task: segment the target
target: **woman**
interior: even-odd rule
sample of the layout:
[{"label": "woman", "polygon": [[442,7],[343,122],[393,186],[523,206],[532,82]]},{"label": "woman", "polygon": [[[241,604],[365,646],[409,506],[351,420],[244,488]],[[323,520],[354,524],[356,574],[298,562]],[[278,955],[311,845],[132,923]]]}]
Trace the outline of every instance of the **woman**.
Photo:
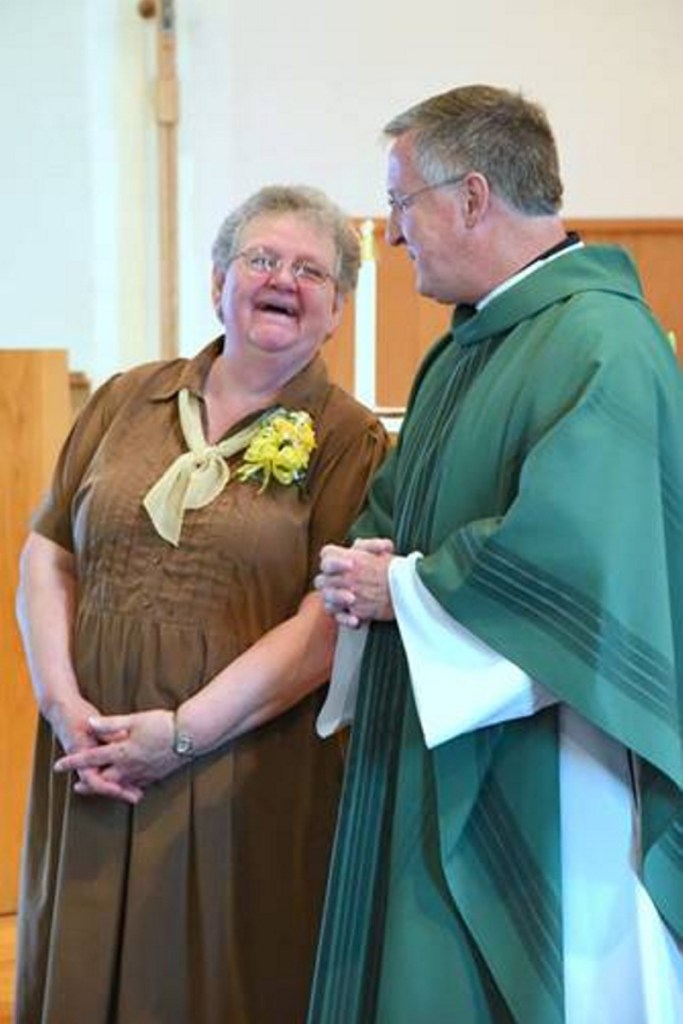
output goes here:
[{"label": "woman", "polygon": [[[303,1022],[340,776],[340,748],[313,738],[320,686],[327,678],[333,637],[318,595],[309,591],[321,545],[343,537],[387,444],[382,426],[328,379],[318,351],[339,322],[345,297],[355,286],[359,260],[357,238],[339,210],[314,189],[270,187],[258,192],[226,220],[213,247],[213,302],[226,333],[192,359],[146,365],[113,378],[100,388],[78,419],[61,454],[50,493],[36,516],[22,559],[18,616],[41,714],[24,865],[20,916],[17,1001],[17,1024],[270,1024]],[[62,753],[75,775],[51,770]]]}]

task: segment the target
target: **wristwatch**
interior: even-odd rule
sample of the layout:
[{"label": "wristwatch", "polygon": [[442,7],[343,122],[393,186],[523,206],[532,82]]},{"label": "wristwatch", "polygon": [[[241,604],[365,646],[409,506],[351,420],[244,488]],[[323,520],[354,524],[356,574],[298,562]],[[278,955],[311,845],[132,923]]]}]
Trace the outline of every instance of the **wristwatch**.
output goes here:
[{"label": "wristwatch", "polygon": [[180,757],[187,759],[191,759],[194,755],[195,751],[194,746],[194,740],[191,734],[183,730],[180,726],[178,720],[177,711],[173,712],[173,732],[172,749],[174,753]]}]

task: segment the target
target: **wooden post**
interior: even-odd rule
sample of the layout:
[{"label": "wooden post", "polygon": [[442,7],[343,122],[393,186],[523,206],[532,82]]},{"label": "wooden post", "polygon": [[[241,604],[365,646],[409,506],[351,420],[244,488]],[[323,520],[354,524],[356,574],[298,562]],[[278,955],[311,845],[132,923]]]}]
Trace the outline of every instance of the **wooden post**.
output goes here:
[{"label": "wooden post", "polygon": [[30,772],[37,711],[28,676],[15,616],[15,594],[18,581],[19,555],[29,529],[29,520],[49,482],[54,463],[71,421],[66,351],[58,350],[5,350],[0,350],[0,756],[0,825],[2,837],[2,854],[0,858],[0,914],[15,913],[17,904],[17,887],[27,788]]},{"label": "wooden post", "polygon": [[178,354],[178,226],[177,203],[178,184],[177,161],[177,127],[179,118],[178,85],[176,70],[175,7],[174,0],[160,0],[159,4],[151,0],[139,0],[138,11],[143,18],[157,18],[157,49],[156,114],[158,134],[159,226],[159,271],[160,353],[163,358],[175,358]]}]

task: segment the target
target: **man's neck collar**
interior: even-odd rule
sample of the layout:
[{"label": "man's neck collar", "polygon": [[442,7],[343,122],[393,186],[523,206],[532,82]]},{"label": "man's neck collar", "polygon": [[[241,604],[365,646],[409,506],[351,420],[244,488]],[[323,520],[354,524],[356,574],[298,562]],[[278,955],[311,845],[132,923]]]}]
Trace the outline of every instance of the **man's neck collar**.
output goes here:
[{"label": "man's neck collar", "polygon": [[542,252],[524,265],[517,271],[486,294],[475,305],[476,309],[480,310],[494,298],[537,270],[543,265],[577,248],[583,247],[583,243],[577,232],[568,232],[565,237]]}]

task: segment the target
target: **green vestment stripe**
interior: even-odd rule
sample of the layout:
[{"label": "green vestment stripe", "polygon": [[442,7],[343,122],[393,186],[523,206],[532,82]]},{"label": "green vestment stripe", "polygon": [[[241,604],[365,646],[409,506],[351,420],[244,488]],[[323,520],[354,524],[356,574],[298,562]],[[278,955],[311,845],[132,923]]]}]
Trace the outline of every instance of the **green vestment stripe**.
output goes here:
[{"label": "green vestment stripe", "polygon": [[490,878],[492,890],[498,893],[500,905],[511,918],[525,953],[556,1004],[561,1009],[563,993],[562,968],[561,914],[558,894],[539,870],[539,866],[521,831],[516,824],[514,812],[507,803],[493,776],[480,790],[470,825],[473,851]]},{"label": "green vestment stripe", "polygon": [[431,403],[428,415],[413,420],[414,428],[402,435],[400,457],[402,472],[396,487],[398,500],[397,507],[403,511],[396,516],[395,529],[396,551],[406,552],[423,546],[432,534],[432,517],[441,483],[440,466],[445,456],[444,445],[452,430],[458,414],[460,396],[467,393],[472,383],[484,368],[497,346],[494,338],[475,348],[463,349],[449,341],[448,367],[444,369],[443,386],[438,395],[438,400]]},{"label": "green vestment stripe", "polygon": [[587,398],[587,407],[611,417],[623,432],[628,432],[633,439],[650,448],[658,464],[658,482],[661,488],[664,513],[671,526],[679,532],[683,532],[683,494],[680,481],[673,476],[669,469],[668,460],[664,457],[666,453],[660,451],[660,445],[666,444],[666,439],[661,437],[653,429],[645,430],[641,421],[634,416],[632,409],[617,400],[617,396],[608,394],[603,390],[597,389]]},{"label": "green vestment stripe", "polygon": [[479,729],[433,749],[438,796],[443,867],[454,901],[516,1020],[524,1024],[560,1024],[563,1018],[563,994],[561,888],[559,833],[555,811],[558,799],[557,754],[557,710],[551,707],[530,719]]},{"label": "green vestment stripe", "polygon": [[643,640],[630,632],[607,611],[574,588],[490,541],[481,553],[469,580],[471,587],[478,588],[504,603],[508,609],[536,622],[560,642],[626,694],[632,700],[642,705],[675,730],[679,726],[672,697],[676,688],[673,666]]},{"label": "green vestment stripe", "polygon": [[[382,664],[382,685],[362,690],[359,696],[358,725],[353,730],[339,815],[344,824],[336,837],[328,889],[327,905],[323,917],[316,975],[325,978],[325,986],[314,986],[308,1020],[340,1024],[373,1019],[384,920],[385,876],[380,869],[386,853],[393,804],[397,749],[407,673],[402,649],[392,636],[397,628],[392,624],[374,624],[368,639],[364,660],[364,670],[369,672],[378,661]],[[344,897],[333,918],[327,908],[342,892]]]},{"label": "green vestment stripe", "polygon": [[661,844],[662,851],[672,864],[678,871],[683,872],[683,820],[679,820],[674,822],[672,826],[664,837]]}]

